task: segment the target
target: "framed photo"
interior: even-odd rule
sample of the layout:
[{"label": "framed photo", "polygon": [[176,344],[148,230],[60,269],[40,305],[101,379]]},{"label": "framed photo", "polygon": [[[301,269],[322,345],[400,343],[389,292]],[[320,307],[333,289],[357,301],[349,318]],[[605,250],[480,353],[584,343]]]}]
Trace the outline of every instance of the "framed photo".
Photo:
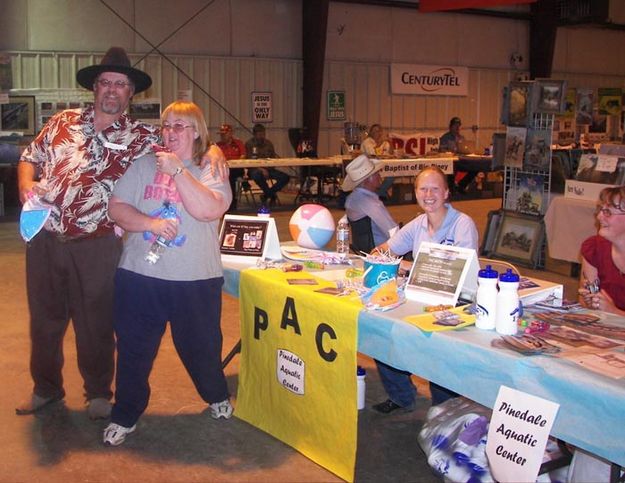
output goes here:
[{"label": "framed photo", "polygon": [[531,90],[532,84],[529,82],[511,82],[509,86],[508,97],[508,125],[512,126],[525,127],[528,125],[529,114],[531,105]]},{"label": "framed photo", "polygon": [[9,103],[0,105],[0,131],[20,132],[27,136],[35,134],[35,96],[9,96]]},{"label": "framed photo", "polygon": [[522,164],[524,170],[528,171],[532,170],[549,171],[551,159],[551,131],[544,129],[528,129],[525,145],[525,153]]},{"label": "framed photo", "polygon": [[563,113],[565,109],[565,102],[567,90],[565,81],[561,80],[543,79],[537,79],[535,82],[533,97],[533,104],[532,108],[533,112],[551,114],[556,114]]},{"label": "framed photo", "polygon": [[541,218],[505,211],[502,215],[499,226],[492,257],[508,260],[529,266],[536,266],[539,250],[541,249],[544,237],[544,224]]},{"label": "framed photo", "polygon": [[150,124],[160,124],[161,104],[157,99],[152,101],[143,101],[129,104],[129,115],[134,118]]},{"label": "framed photo", "polygon": [[503,210],[492,210],[494,211],[489,211],[487,221],[486,230],[479,250],[480,256],[489,256],[493,251],[499,227],[503,214]]}]

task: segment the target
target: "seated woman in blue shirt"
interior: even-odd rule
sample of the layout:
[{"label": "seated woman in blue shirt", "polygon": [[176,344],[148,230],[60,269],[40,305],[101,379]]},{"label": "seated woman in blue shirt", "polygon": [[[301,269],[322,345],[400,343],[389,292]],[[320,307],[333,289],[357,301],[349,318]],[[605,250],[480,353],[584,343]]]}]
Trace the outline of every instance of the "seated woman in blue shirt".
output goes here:
[{"label": "seated woman in blue shirt", "polygon": [[[421,243],[426,242],[463,247],[478,250],[478,232],[474,222],[469,216],[456,210],[448,203],[449,189],[446,176],[439,168],[432,166],[421,171],[415,181],[415,192],[418,204],[424,212],[403,227],[385,243],[377,248],[384,250],[390,249],[393,254],[403,255],[411,251],[415,256]],[[389,413],[397,409],[414,410],[416,398],[416,389],[411,380],[411,374],[376,361],[382,382],[389,397],[385,402],[372,406],[377,412]],[[430,382],[433,406],[458,395]]]}]

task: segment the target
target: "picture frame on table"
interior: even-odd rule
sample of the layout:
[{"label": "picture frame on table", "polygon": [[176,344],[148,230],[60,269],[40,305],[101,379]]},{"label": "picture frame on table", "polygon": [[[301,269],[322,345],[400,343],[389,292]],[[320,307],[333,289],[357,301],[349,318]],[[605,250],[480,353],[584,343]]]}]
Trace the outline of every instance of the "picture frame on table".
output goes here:
[{"label": "picture frame on table", "polygon": [[565,108],[565,102],[567,91],[567,84],[565,80],[542,79],[537,79],[534,84],[532,103],[532,111],[537,113],[552,114],[559,114],[564,112]]},{"label": "picture frame on table", "polygon": [[479,251],[480,256],[490,256],[494,249],[499,227],[504,211],[500,209],[489,211],[487,221],[486,228]]},{"label": "picture frame on table", "polygon": [[9,102],[5,104],[0,104],[0,131],[19,132],[26,136],[34,136],[36,128],[35,115],[35,96],[9,96]]},{"label": "picture frame on table", "polygon": [[536,266],[539,252],[541,249],[545,232],[543,219],[534,216],[508,211],[504,211],[501,216],[494,247],[490,257],[503,259],[528,266]]}]

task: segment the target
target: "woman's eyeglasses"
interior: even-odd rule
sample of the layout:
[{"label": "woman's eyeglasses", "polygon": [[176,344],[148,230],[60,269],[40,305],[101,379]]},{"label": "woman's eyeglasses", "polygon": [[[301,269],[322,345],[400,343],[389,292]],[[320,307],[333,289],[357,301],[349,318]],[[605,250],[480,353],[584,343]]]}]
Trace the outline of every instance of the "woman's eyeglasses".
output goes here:
[{"label": "woman's eyeglasses", "polygon": [[609,218],[612,216],[625,215],[625,211],[618,210],[612,211],[611,209],[604,206],[597,206],[595,213],[596,216],[600,214],[601,213],[605,218]]},{"label": "woman's eyeglasses", "polygon": [[176,123],[172,125],[168,124],[164,124],[160,127],[163,131],[168,130],[172,130],[176,133],[181,134],[185,129],[189,128],[193,128],[193,126],[189,125],[184,125],[180,123]]}]

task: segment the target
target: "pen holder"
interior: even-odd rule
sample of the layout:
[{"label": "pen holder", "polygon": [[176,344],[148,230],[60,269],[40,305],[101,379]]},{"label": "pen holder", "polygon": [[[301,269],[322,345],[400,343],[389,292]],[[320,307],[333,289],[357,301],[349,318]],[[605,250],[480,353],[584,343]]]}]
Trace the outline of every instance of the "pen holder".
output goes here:
[{"label": "pen holder", "polygon": [[364,260],[364,270],[363,285],[368,288],[371,288],[386,280],[398,277],[397,276],[400,260],[392,263],[381,263],[371,262]]}]

